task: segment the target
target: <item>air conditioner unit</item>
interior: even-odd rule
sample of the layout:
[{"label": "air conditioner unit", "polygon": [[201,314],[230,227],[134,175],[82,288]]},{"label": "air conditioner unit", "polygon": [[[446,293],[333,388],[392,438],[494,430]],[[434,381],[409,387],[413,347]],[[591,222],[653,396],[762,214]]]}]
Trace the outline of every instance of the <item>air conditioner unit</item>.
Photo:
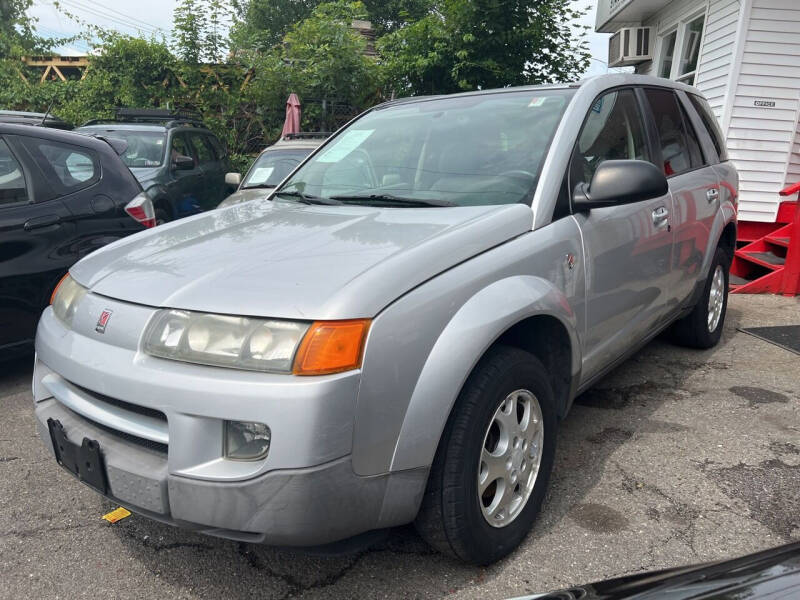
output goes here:
[{"label": "air conditioner unit", "polygon": [[654,42],[653,27],[632,27],[619,29],[609,40],[609,67],[615,67],[635,65],[653,59],[652,53]]}]

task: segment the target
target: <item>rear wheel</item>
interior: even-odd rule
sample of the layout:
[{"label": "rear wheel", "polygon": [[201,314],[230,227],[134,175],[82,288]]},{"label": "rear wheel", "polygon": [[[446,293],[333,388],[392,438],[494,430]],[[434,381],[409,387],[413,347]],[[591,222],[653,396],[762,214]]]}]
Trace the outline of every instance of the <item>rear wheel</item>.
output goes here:
[{"label": "rear wheel", "polygon": [[436,549],[470,563],[487,564],[498,560],[516,548],[528,533],[541,507],[554,458],[556,421],[553,393],[546,370],[534,355],[515,348],[500,346],[491,350],[482,360],[469,378],[456,403],[439,444],[420,511],[415,524],[422,537]]},{"label": "rear wheel", "polygon": [[716,345],[721,337],[727,306],[728,287],[730,264],[730,258],[727,252],[722,248],[717,248],[702,294],[700,298],[690,314],[673,324],[670,334],[673,340],[678,344],[693,348],[704,349],[710,348]]}]

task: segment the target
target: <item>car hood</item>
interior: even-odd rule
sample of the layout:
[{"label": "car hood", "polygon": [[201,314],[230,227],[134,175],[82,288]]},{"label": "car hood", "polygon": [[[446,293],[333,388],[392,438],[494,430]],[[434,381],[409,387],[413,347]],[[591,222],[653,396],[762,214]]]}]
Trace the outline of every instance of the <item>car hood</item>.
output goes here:
[{"label": "car hood", "polygon": [[289,201],[247,202],[178,221],[125,238],[86,257],[70,269],[74,279],[98,294],[145,305],[230,314],[301,319],[340,319],[373,316],[397,297],[437,274],[469,258],[531,229],[533,213],[527,205],[432,208],[383,208],[352,206],[308,206]]},{"label": "car hood", "polygon": [[272,193],[273,189],[263,188],[243,188],[245,189],[240,189],[230,195],[221,202],[218,208],[222,208],[243,202],[256,199],[264,199]]}]

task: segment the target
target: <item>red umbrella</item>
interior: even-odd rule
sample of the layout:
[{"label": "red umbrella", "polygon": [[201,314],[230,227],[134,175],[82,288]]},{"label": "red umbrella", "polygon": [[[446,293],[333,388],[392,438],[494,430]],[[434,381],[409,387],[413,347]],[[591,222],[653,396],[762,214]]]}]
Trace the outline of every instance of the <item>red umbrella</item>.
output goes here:
[{"label": "red umbrella", "polygon": [[282,132],[282,136],[292,133],[296,133],[300,132],[301,105],[299,99],[295,93],[291,93],[286,103],[286,116]]}]

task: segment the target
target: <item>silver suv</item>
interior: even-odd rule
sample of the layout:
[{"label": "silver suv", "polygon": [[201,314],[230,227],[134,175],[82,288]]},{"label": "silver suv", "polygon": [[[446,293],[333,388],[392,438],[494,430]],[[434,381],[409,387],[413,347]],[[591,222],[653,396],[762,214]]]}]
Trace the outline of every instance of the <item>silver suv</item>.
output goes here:
[{"label": "silver suv", "polygon": [[664,329],[689,347],[708,348],[718,343],[725,314],[729,265],[736,238],[737,173],[728,160],[713,114],[696,89],[656,78],[611,74],[576,84],[506,89],[390,102],[368,111],[322,145],[266,200],[243,203],[134,235],[97,251],[73,266],[39,323],[33,389],[36,417],[42,440],[66,469],[114,501],[152,518],[232,539],[290,546],[325,545],[366,531],[413,522],[434,547],[467,562],[485,564],[503,557],[523,540],[540,509],[552,467],[558,422],[565,418],[575,397]]}]

